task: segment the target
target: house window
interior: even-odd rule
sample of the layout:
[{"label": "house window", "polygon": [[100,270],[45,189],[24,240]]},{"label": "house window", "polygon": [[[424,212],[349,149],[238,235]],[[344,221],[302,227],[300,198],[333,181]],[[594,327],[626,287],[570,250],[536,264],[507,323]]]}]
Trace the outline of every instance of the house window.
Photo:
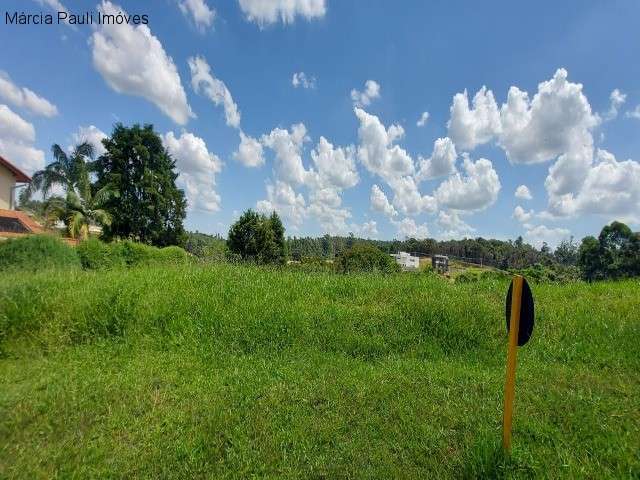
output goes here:
[{"label": "house window", "polygon": [[7,217],[0,217],[0,232],[19,233],[30,233],[30,231],[26,228],[24,226],[18,219]]}]

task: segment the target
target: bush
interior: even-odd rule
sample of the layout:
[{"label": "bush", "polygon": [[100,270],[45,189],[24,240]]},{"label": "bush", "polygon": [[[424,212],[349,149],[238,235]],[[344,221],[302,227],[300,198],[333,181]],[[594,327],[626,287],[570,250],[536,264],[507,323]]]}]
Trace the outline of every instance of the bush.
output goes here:
[{"label": "bush", "polygon": [[0,271],[15,270],[24,270],[33,271],[54,268],[80,268],[79,258],[73,248],[58,238],[50,235],[31,235],[0,242]]},{"label": "bush", "polygon": [[78,244],[77,251],[81,264],[84,269],[101,270],[117,267],[125,266],[124,258],[114,252],[114,247],[110,244],[105,243],[95,238],[90,238]]},{"label": "bush", "polygon": [[357,244],[352,247],[341,254],[336,263],[336,270],[342,273],[358,272],[358,271],[382,273],[392,273],[400,271],[400,267],[393,258],[376,247],[368,244]]},{"label": "bush", "polygon": [[144,244],[128,240],[117,242],[111,245],[112,250],[114,255],[120,257],[125,265],[130,267],[140,265],[147,265],[151,263],[155,255],[157,248]]},{"label": "bush", "polygon": [[333,262],[318,256],[309,256],[301,258],[299,261],[293,261],[287,264],[288,268],[295,270],[307,272],[334,272],[334,266]]},{"label": "bush", "polygon": [[167,263],[186,263],[189,257],[188,253],[182,248],[177,246],[169,246],[160,249],[156,252],[155,256],[155,260],[160,262]]},{"label": "bush", "polygon": [[82,265],[84,269],[98,270],[109,269],[119,267],[131,267],[143,265],[174,263],[185,263],[189,257],[188,253],[182,248],[174,246],[159,248],[127,240],[109,244],[94,238],[90,238],[79,245],[77,251]]}]

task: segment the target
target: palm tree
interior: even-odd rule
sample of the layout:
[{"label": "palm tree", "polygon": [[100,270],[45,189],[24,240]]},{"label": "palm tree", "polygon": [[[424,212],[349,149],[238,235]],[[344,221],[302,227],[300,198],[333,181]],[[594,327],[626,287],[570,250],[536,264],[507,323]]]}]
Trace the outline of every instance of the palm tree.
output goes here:
[{"label": "palm tree", "polygon": [[[68,190],[66,201],[66,218],[69,234],[73,238],[79,238],[83,240],[88,239],[90,226],[95,225],[107,226],[111,224],[112,216],[101,207],[110,199],[119,194],[108,184],[92,195],[90,183],[81,179],[79,183],[79,188],[72,188]],[[86,177],[88,181],[88,175]]]},{"label": "palm tree", "polygon": [[52,153],[55,160],[49,164],[42,170],[35,172],[32,177],[32,181],[24,192],[26,199],[30,198],[34,192],[41,190],[45,198],[54,185],[60,186],[67,192],[74,188],[91,167],[95,152],[93,145],[87,142],[85,142],[76,146],[69,156],[57,143],[52,146]]}]

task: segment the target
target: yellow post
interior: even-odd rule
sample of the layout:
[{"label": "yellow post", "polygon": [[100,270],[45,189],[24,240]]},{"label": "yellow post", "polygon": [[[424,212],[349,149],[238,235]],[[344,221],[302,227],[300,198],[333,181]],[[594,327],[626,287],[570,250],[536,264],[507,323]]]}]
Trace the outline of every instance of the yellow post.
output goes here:
[{"label": "yellow post", "polygon": [[511,435],[513,408],[515,393],[515,379],[517,348],[522,295],[523,287],[523,277],[519,275],[515,275],[513,279],[513,285],[511,301],[511,309],[507,361],[504,401],[503,432],[503,448],[508,452],[511,447]]}]

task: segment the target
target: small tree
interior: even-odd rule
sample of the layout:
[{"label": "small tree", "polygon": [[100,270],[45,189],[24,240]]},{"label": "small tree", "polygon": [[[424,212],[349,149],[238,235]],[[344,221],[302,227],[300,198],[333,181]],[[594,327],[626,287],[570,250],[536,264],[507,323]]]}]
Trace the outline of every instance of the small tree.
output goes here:
[{"label": "small tree", "polygon": [[269,218],[250,209],[248,209],[231,227],[228,235],[227,244],[230,251],[238,255],[244,260],[253,261],[263,264],[273,263],[278,264],[284,263],[286,256],[286,247],[284,237],[284,228],[280,219],[274,211]]}]

